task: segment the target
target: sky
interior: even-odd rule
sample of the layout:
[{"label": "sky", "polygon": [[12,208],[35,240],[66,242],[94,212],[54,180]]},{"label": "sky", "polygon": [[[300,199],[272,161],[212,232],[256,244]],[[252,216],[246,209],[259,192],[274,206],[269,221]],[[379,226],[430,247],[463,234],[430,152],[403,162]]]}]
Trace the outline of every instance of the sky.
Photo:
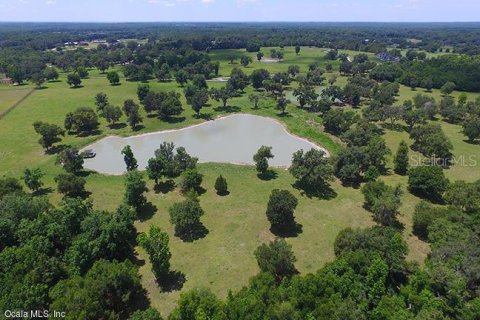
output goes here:
[{"label": "sky", "polygon": [[27,21],[74,22],[132,22],[153,21],[157,22],[182,21],[208,22],[219,21],[258,21],[263,22],[276,21],[359,21],[410,22],[480,21],[480,0],[318,0],[0,0],[0,21],[14,21],[23,22]]}]

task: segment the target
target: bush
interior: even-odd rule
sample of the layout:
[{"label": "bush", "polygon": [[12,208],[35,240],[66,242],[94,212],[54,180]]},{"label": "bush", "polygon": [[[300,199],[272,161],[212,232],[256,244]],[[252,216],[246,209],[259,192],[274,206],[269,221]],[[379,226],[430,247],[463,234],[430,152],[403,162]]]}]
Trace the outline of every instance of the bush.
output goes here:
[{"label": "bush", "polygon": [[198,172],[195,168],[191,168],[184,171],[181,176],[180,187],[182,192],[185,193],[189,191],[199,189],[203,179],[203,175]]},{"label": "bush", "polygon": [[225,195],[228,194],[228,187],[226,179],[221,175],[216,179],[215,186],[215,188],[217,192],[217,194],[221,195]]},{"label": "bush", "polygon": [[197,199],[192,198],[188,198],[182,202],[174,204],[169,210],[170,217],[170,221],[174,226],[175,231],[175,235],[176,235],[185,240],[192,240],[198,237],[198,233],[203,227],[199,218],[205,214],[199,203]]},{"label": "bush", "polygon": [[271,193],[267,207],[266,215],[273,228],[281,230],[284,230],[290,227],[292,227],[295,222],[294,219],[294,211],[298,204],[298,200],[292,193],[287,190],[281,190],[275,189]]}]

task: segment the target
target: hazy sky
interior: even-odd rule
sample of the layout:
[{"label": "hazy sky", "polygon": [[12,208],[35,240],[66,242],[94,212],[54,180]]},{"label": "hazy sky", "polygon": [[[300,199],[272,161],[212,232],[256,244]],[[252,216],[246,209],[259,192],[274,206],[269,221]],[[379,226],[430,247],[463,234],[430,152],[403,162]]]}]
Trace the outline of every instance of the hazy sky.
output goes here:
[{"label": "hazy sky", "polygon": [[480,21],[480,0],[319,0],[0,0],[0,21],[65,21],[69,22],[88,21],[122,22],[127,21]]}]

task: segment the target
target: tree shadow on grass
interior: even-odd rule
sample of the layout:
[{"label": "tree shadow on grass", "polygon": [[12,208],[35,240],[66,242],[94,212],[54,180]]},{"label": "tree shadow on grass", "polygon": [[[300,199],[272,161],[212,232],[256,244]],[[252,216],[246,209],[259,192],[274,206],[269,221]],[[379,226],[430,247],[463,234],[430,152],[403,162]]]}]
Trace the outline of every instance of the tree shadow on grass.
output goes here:
[{"label": "tree shadow on grass", "polygon": [[276,115],[279,117],[284,118],[289,118],[293,116],[287,112],[284,113],[280,113]]},{"label": "tree shadow on grass", "polygon": [[211,113],[199,113],[201,114],[194,116],[198,119],[208,120],[206,121],[208,121],[213,119]]},{"label": "tree shadow on grass", "polygon": [[226,190],[228,191],[222,192],[218,192],[217,190],[216,194],[223,197],[226,196],[230,195],[230,191]]},{"label": "tree shadow on grass", "polygon": [[183,272],[179,271],[170,271],[165,277],[159,280],[157,278],[157,282],[159,286],[163,292],[167,292],[178,291],[182,289],[184,284],[186,280],[186,276]]},{"label": "tree shadow on grass", "polygon": [[273,234],[279,237],[285,238],[294,237],[298,237],[302,232],[303,234],[303,225],[295,222],[292,223],[292,224],[286,227],[282,228],[280,228],[272,226],[270,230]]},{"label": "tree shadow on grass", "polygon": [[130,307],[132,311],[135,310],[145,310],[149,308],[150,306],[150,299],[149,299],[147,290],[142,287],[132,294],[132,303]]},{"label": "tree shadow on grass", "polygon": [[179,233],[175,233],[175,236],[179,237],[183,242],[193,242],[197,240],[201,239],[208,235],[209,231],[202,223],[200,223],[195,226],[193,226],[189,232]]},{"label": "tree shadow on grass", "polygon": [[41,188],[38,190],[33,192],[32,195],[35,196],[44,196],[53,192],[54,190],[50,187],[46,187],[48,188]]},{"label": "tree shadow on grass", "polygon": [[182,116],[180,117],[169,117],[163,120],[166,122],[170,124],[174,124],[184,122],[186,119],[186,117]]},{"label": "tree shadow on grass", "polygon": [[258,173],[257,176],[260,179],[264,181],[268,181],[276,179],[278,176],[277,172],[276,172],[272,170],[268,170],[264,173]]},{"label": "tree shadow on grass", "polygon": [[429,201],[434,204],[445,205],[445,201],[443,200],[441,196],[437,196],[428,194],[417,190],[413,190],[409,189],[409,192],[413,195],[417,196],[419,198]]},{"label": "tree shadow on grass", "polygon": [[45,153],[51,155],[59,153],[69,147],[70,147],[70,145],[62,144],[54,146],[53,146],[48,149]]},{"label": "tree shadow on grass", "polygon": [[408,126],[400,124],[384,123],[382,123],[381,126],[382,128],[392,130],[390,131],[401,132],[406,131],[408,130]]},{"label": "tree shadow on grass", "polygon": [[166,194],[174,190],[176,186],[174,180],[170,179],[163,182],[158,183],[154,188],[155,193],[161,193]]},{"label": "tree shadow on grass", "polygon": [[336,198],[338,194],[337,193],[328,183],[324,183],[322,186],[314,187],[308,185],[297,181],[292,185],[295,189],[300,190],[301,190],[301,194],[309,198],[318,198],[324,200],[330,200]]},{"label": "tree shadow on grass", "polygon": [[77,137],[83,137],[96,136],[101,134],[103,130],[97,129],[94,130],[90,131],[85,131],[76,133]]},{"label": "tree shadow on grass", "polygon": [[468,144],[475,145],[480,145],[480,140],[475,140],[471,141],[471,140],[466,139],[462,141]]},{"label": "tree shadow on grass", "polygon": [[135,131],[133,132],[139,131],[145,128],[145,126],[143,125],[137,125],[131,130],[133,131]]},{"label": "tree shadow on grass", "polygon": [[237,106],[228,106],[222,107],[224,106],[218,106],[213,109],[214,111],[219,112],[233,113],[240,112],[241,110],[241,108]]},{"label": "tree shadow on grass", "polygon": [[110,123],[109,128],[115,130],[126,128],[125,127],[128,125],[125,123],[114,123],[116,124],[111,124]]},{"label": "tree shadow on grass", "polygon": [[150,202],[148,202],[140,208],[138,209],[137,214],[138,219],[142,222],[143,222],[150,219],[157,211],[157,207]]},{"label": "tree shadow on grass", "polygon": [[77,172],[76,175],[84,178],[89,176],[92,175],[96,175],[97,173],[97,172],[89,170],[84,170]]}]

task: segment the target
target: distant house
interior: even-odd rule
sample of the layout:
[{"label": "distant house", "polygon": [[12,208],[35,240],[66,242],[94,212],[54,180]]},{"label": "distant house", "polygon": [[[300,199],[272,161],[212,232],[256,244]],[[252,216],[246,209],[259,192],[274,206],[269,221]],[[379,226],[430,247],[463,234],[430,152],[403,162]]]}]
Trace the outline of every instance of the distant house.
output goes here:
[{"label": "distant house", "polygon": [[4,77],[0,78],[0,84],[5,85],[9,85],[14,83],[12,79],[8,77]]},{"label": "distant house", "polygon": [[377,58],[382,61],[387,62],[399,62],[400,60],[400,58],[391,54],[387,52],[382,52],[378,54],[377,53]]}]

